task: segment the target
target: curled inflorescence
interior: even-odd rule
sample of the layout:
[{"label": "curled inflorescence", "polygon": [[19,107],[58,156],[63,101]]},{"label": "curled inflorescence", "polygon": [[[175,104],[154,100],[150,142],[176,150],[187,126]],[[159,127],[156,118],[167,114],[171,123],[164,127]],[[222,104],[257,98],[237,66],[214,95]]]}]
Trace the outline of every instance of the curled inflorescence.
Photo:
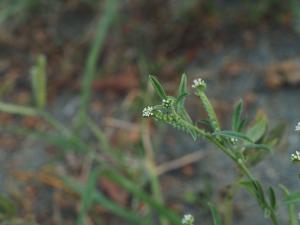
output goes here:
[{"label": "curled inflorescence", "polygon": [[182,219],[182,224],[185,225],[193,225],[194,223],[194,217],[190,214],[185,214],[183,218]]},{"label": "curled inflorescence", "polygon": [[194,89],[201,88],[206,88],[206,84],[204,80],[200,78],[193,80],[193,83],[192,88],[196,88]]},{"label": "curled inflorescence", "polygon": [[300,160],[300,152],[299,151],[295,151],[297,152],[291,154],[291,160],[294,162],[299,162]]},{"label": "curled inflorescence", "polygon": [[143,117],[148,117],[153,116],[153,107],[152,106],[148,106],[144,108],[142,113]]}]

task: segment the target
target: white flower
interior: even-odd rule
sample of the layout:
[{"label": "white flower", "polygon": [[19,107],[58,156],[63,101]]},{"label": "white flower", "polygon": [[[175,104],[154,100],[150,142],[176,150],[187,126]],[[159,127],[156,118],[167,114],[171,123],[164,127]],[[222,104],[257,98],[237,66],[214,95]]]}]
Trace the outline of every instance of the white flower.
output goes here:
[{"label": "white flower", "polygon": [[194,85],[193,83],[192,88],[205,87],[206,85],[205,81],[203,79],[199,78],[194,80],[193,81]]},{"label": "white flower", "polygon": [[230,140],[233,144],[234,143],[238,142],[238,139],[236,138],[231,137]]},{"label": "white flower", "polygon": [[291,160],[294,161],[300,161],[300,152],[299,151],[295,151],[297,152],[291,154]]},{"label": "white flower", "polygon": [[153,115],[153,107],[152,106],[148,106],[144,108],[142,113],[143,117],[149,117]]},{"label": "white flower", "polygon": [[162,101],[164,106],[166,107],[170,107],[172,102],[171,99],[163,99]]},{"label": "white flower", "polygon": [[194,221],[194,217],[190,214],[185,214],[183,218],[182,219],[182,224],[185,225],[193,225]]},{"label": "white flower", "polygon": [[295,131],[300,131],[300,123],[299,121],[295,128]]}]

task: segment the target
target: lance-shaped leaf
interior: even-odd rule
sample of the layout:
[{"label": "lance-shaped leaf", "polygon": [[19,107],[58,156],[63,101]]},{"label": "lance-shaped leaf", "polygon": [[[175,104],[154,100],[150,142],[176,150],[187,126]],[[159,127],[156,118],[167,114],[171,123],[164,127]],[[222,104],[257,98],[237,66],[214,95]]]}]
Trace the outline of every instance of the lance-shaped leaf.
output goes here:
[{"label": "lance-shaped leaf", "polygon": [[232,117],[232,130],[236,131],[240,131],[242,120],[241,121],[241,116],[243,108],[243,102],[242,100],[238,100],[240,101],[236,104]]},{"label": "lance-shaped leaf", "polygon": [[272,187],[269,187],[268,191],[269,195],[269,199],[271,208],[274,210],[275,210],[277,206],[276,197],[274,190]]},{"label": "lance-shaped leaf", "polygon": [[245,147],[244,153],[245,152],[246,152],[250,150],[262,150],[272,152],[272,150],[268,145],[262,144],[256,144],[252,143],[254,144],[247,144],[242,146]]},{"label": "lance-shaped leaf", "polygon": [[162,100],[165,99],[167,99],[167,96],[162,86],[158,80],[156,79],[157,78],[151,75],[149,75],[149,79],[152,85],[156,91],[158,95],[159,95]]},{"label": "lance-shaped leaf", "polygon": [[192,121],[189,115],[185,109],[184,106],[184,102],[187,95],[188,97],[187,86],[187,78],[186,74],[183,74],[181,78],[181,81],[178,89],[178,93],[176,103],[176,107],[178,114],[184,118],[186,120],[191,123],[192,123]]},{"label": "lance-shaped leaf", "polygon": [[262,116],[257,118],[255,124],[247,130],[246,134],[253,142],[257,142],[259,140],[263,137],[267,130],[267,120],[265,116]]},{"label": "lance-shaped leaf", "polygon": [[213,219],[213,224],[216,225],[221,225],[221,218],[216,208],[213,204],[209,203],[208,204],[208,205],[210,209]]},{"label": "lance-shaped leaf", "polygon": [[292,203],[295,203],[300,201],[300,192],[294,192],[296,193],[292,193],[288,195],[287,196],[284,201],[286,201],[284,202],[288,204]]}]

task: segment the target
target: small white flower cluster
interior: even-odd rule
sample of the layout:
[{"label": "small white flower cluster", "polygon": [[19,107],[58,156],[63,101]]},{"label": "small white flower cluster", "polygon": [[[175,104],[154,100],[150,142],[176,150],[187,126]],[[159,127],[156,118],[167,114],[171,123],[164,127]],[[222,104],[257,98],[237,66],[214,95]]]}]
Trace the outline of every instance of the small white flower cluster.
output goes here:
[{"label": "small white flower cluster", "polygon": [[296,130],[297,132],[300,131],[300,123],[299,121],[295,128],[295,132]]},{"label": "small white flower cluster", "polygon": [[205,81],[203,79],[199,78],[194,80],[193,81],[194,85],[193,83],[192,88],[205,87],[206,85]]},{"label": "small white flower cluster", "polygon": [[291,160],[294,161],[300,161],[300,152],[299,151],[295,151],[297,152],[291,154]]},{"label": "small white flower cluster", "polygon": [[162,101],[164,106],[166,107],[170,107],[172,102],[171,99],[163,99]]},{"label": "small white flower cluster", "polygon": [[144,108],[142,113],[143,117],[149,117],[153,115],[153,107],[152,106],[148,106]]},{"label": "small white flower cluster", "polygon": [[182,224],[185,225],[193,225],[194,223],[194,217],[190,214],[185,214],[183,218],[182,219]]},{"label": "small white flower cluster", "polygon": [[236,138],[232,138],[234,137],[230,138],[230,141],[233,143],[237,143],[238,141],[238,139]]}]

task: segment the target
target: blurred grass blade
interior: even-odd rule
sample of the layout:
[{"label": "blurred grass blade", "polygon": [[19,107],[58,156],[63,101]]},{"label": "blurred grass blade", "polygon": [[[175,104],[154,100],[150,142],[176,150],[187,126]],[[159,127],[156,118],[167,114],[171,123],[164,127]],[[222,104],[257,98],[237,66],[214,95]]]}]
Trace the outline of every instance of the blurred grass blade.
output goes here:
[{"label": "blurred grass blade", "polygon": [[112,155],[112,154],[116,156],[116,151],[114,151],[114,150],[108,141],[107,137],[105,135],[100,129],[101,128],[97,127],[96,122],[94,121],[89,117],[87,117],[87,125],[93,133],[94,135],[97,139],[98,140],[102,150],[106,153]]},{"label": "blurred grass blade", "polygon": [[222,223],[221,224],[221,219],[219,214],[215,206],[210,203],[208,203],[208,205],[210,209],[213,219],[213,224],[216,225],[221,225]]},{"label": "blurred grass blade", "polygon": [[36,104],[39,109],[44,109],[46,105],[46,92],[47,94],[46,87],[46,59],[43,55],[39,55],[37,59],[36,64],[31,70],[31,79],[33,95]]},{"label": "blurred grass blade", "polygon": [[167,96],[164,90],[164,89],[160,83],[157,79],[157,78],[151,75],[149,75],[149,79],[153,87],[156,91],[158,95],[159,95],[162,100],[165,99],[167,99]]},{"label": "blurred grass blade", "polygon": [[91,95],[92,83],[96,74],[97,61],[101,52],[103,48],[104,42],[107,36],[109,29],[117,15],[118,9],[119,0],[106,0],[102,16],[99,21],[95,38],[91,46],[90,52],[89,52],[85,67],[83,76],[81,93],[80,106],[79,112],[77,116],[77,126],[81,126],[84,122],[86,118],[86,110],[87,110]]},{"label": "blurred grass blade", "polygon": [[159,203],[149,195],[142,190],[137,187],[135,183],[133,183],[129,180],[113,171],[105,171],[104,175],[105,175],[109,178],[117,183],[132,194],[134,197],[139,199],[143,201],[152,208],[155,209],[158,214],[162,217],[167,219],[174,225],[179,225],[181,224],[180,219],[175,213],[170,210]]},{"label": "blurred grass blade", "polygon": [[84,225],[85,223],[86,214],[87,214],[90,207],[93,201],[93,194],[95,191],[95,190],[97,183],[97,179],[100,173],[100,170],[97,168],[90,172],[87,182],[81,194],[82,200],[81,198],[81,203],[79,213],[77,220],[77,225]]},{"label": "blurred grass blade", "polygon": [[[289,225],[298,225],[298,217],[295,206],[293,203],[287,203],[288,208],[289,220]],[[279,186],[283,191],[284,192],[286,197],[288,197],[290,194],[289,190],[283,185],[281,183]]]},{"label": "blurred grass blade", "polygon": [[[107,198],[98,191],[94,191],[92,195],[92,198],[93,202],[98,204],[105,209],[109,210],[109,211],[118,216],[134,223],[135,224],[139,224],[140,220],[141,222],[141,217],[135,212],[131,212],[128,210],[120,206],[114,202]],[[72,190],[77,193],[81,195],[82,194],[84,189],[82,184],[74,179],[70,177],[64,177],[63,179],[66,185]]]},{"label": "blurred grass blade", "polygon": [[35,116],[39,115],[39,112],[35,109],[30,107],[22,106],[17,105],[8,103],[0,102],[0,111],[13,114],[17,114],[27,116]]},{"label": "blurred grass blade", "polygon": [[83,142],[78,138],[73,136],[69,137],[58,133],[56,132],[50,132],[34,131],[29,129],[17,127],[9,126],[4,127],[6,128],[1,128],[0,130],[6,132],[12,132],[16,134],[21,135],[27,136],[36,140],[42,141],[48,144],[53,145],[57,147],[66,152],[72,150],[79,153],[83,153],[87,151],[87,146],[85,146]]}]

